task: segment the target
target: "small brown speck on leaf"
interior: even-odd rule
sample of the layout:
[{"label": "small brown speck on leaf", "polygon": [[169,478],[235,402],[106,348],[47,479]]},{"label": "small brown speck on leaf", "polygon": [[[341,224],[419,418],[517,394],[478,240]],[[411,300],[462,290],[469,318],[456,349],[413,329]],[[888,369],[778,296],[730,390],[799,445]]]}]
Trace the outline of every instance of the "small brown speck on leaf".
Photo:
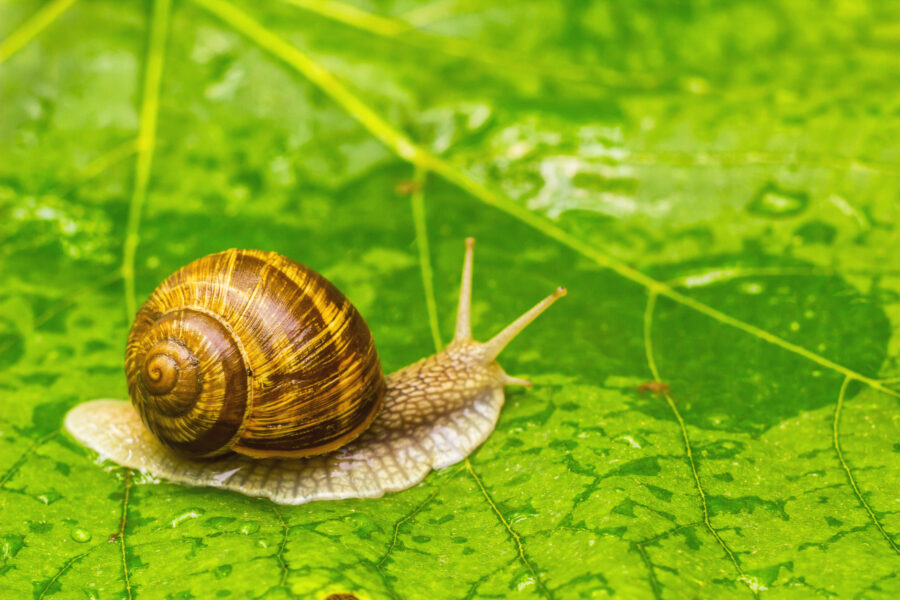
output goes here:
[{"label": "small brown speck on leaf", "polygon": [[110,535],[108,539],[108,543],[112,543],[117,542],[119,538],[119,533],[115,533]]},{"label": "small brown speck on leaf", "polygon": [[640,392],[650,392],[656,395],[661,395],[670,393],[670,386],[666,383],[655,381],[651,381],[640,384],[636,389]]},{"label": "small brown speck on leaf", "polygon": [[334,593],[336,594],[331,594],[323,600],[359,600],[358,597],[351,593]]},{"label": "small brown speck on leaf", "polygon": [[404,195],[409,195],[415,193],[421,189],[421,185],[417,182],[413,181],[405,180],[397,183],[394,189],[397,194]]}]

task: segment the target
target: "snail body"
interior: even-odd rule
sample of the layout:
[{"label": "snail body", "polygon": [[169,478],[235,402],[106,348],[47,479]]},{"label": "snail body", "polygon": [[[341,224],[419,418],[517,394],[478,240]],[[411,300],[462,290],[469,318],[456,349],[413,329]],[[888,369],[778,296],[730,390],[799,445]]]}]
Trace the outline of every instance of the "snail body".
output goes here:
[{"label": "snail body", "polygon": [[[413,486],[431,471],[463,460],[491,434],[504,402],[504,385],[531,385],[526,381],[507,375],[494,359],[512,338],[566,291],[561,287],[486,343],[473,341],[469,328],[473,243],[467,243],[455,338],[443,351],[383,377],[372,337],[362,318],[337,289],[312,270],[277,254],[252,251],[230,251],[195,261],[165,281],[140,309],[128,341],[126,366],[132,403],[100,399],[74,407],[66,416],[66,428],[77,439],[102,457],[161,479],[193,485],[220,487],[286,504],[300,504],[314,500],[374,497]],[[245,259],[258,265],[236,279],[234,266]],[[269,285],[259,282],[275,276],[277,293],[262,301]],[[223,339],[228,332],[242,335],[238,346],[229,346]],[[209,351],[224,347],[226,360],[212,359]],[[248,399],[229,407],[240,391]],[[295,314],[327,318],[293,320]],[[181,325],[161,332],[163,325],[176,321]],[[299,284],[284,294],[289,279]],[[184,349],[200,340],[189,357]],[[228,420],[227,426],[215,420],[221,415]],[[162,352],[179,345],[171,356]],[[192,446],[192,434],[202,442]],[[160,404],[161,416],[152,414]],[[283,279],[275,271],[292,275]]]}]

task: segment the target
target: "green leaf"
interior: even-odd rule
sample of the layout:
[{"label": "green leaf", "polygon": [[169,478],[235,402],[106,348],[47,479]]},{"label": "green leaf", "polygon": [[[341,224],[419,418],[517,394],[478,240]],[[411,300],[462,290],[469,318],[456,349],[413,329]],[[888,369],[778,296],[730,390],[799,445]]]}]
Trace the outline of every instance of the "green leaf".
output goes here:
[{"label": "green leaf", "polygon": [[[383,2],[196,0],[140,2],[3,0],[0,7],[0,588],[3,597],[90,598],[324,597],[349,592],[360,598],[591,597],[894,598],[900,596],[900,385],[896,323],[900,315],[900,100],[900,7],[895,3],[790,0],[744,3],[387,1]],[[96,397],[126,397],[122,351],[133,310],[167,274],[199,256],[234,246],[275,250],[321,270],[351,298],[370,323],[386,370],[392,371],[433,351],[451,333],[464,237],[478,237],[473,311],[476,337],[486,338],[560,283],[571,293],[513,343],[502,359],[507,371],[534,380],[534,389],[509,392],[496,432],[467,461],[429,475],[420,486],[381,498],[282,506],[228,492],[174,485],[101,463],[60,429],[67,409]]]}]

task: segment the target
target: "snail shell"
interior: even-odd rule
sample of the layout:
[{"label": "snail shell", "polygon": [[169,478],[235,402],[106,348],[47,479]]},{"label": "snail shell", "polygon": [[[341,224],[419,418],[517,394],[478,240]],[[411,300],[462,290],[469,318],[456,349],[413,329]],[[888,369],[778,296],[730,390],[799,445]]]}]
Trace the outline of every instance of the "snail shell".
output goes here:
[{"label": "snail shell", "polygon": [[358,437],[369,425],[382,406],[386,386],[372,336],[361,315],[340,291],[314,270],[276,253],[250,250],[231,250],[197,259],[165,280],[139,310],[128,337],[125,366],[130,396],[145,425],[165,445],[185,455],[205,457],[234,452],[255,457],[300,457],[328,452]]},{"label": "snail shell", "polygon": [[[157,436],[132,393],[135,406],[118,400],[97,400],[78,405],[66,415],[65,426],[74,437],[106,459],[157,478],[199,486],[220,487],[253,496],[263,496],[281,504],[300,504],[315,500],[376,497],[413,486],[435,468],[446,467],[466,458],[492,433],[503,404],[505,385],[531,385],[528,381],[507,375],[495,359],[512,339],[566,291],[559,288],[484,344],[471,339],[470,302],[474,239],[468,239],[454,340],[443,350],[387,376],[380,385],[368,367],[379,364],[367,330],[360,334],[360,348],[346,355],[337,375],[336,390],[355,389],[363,396],[380,396],[377,387],[383,385],[383,408],[373,417],[357,439],[355,425],[345,426],[343,434],[319,427],[328,437],[326,444],[304,442],[302,450],[295,447],[298,432],[309,430],[303,416],[278,394],[256,396],[255,390],[271,391],[275,364],[292,364],[304,352],[294,351],[295,346],[306,347],[326,338],[293,338],[276,346],[293,357],[289,362],[275,354],[259,354],[272,357],[269,363],[253,362],[246,387],[253,392],[250,415],[239,436],[232,423],[219,438],[235,439],[231,451],[212,460],[198,460],[192,456],[216,454],[223,446],[211,444],[184,452]],[[283,293],[281,276],[272,275],[273,264],[282,272],[297,269],[324,294],[314,306],[331,308],[316,313],[344,320],[348,325],[329,328],[326,318],[324,332],[343,331],[358,321],[356,311],[334,299],[344,297],[325,280],[300,264],[270,253],[231,251],[194,262],[174,275],[153,295],[139,314],[133,329],[146,329],[145,319],[159,324],[164,318],[146,307],[166,297],[204,297],[215,307],[231,301],[260,311],[259,315],[236,310],[237,320],[228,322],[232,332],[246,328],[248,323],[283,323],[294,307],[304,304],[293,293]],[[194,266],[215,258],[220,267],[239,257],[267,257],[254,269],[240,271],[253,285],[238,286],[238,291],[224,293],[228,286],[205,284],[196,289],[182,278]],[[195,394],[193,381],[181,382],[182,372],[206,366],[205,354],[194,354],[198,361],[172,359],[178,369],[178,382],[172,386],[165,365],[159,374],[143,365],[156,354],[145,349],[134,352],[134,365],[127,366],[150,389],[170,389],[156,396],[166,397],[181,386]],[[247,432],[267,431],[254,408],[261,397],[270,399],[262,406],[288,408],[287,425],[271,428],[287,432],[290,444],[264,434],[245,442]],[[330,405],[340,408],[359,405],[366,415],[373,400],[341,396]],[[252,304],[261,292],[274,284],[277,291],[269,303]],[[220,281],[235,270],[212,268],[204,277]],[[275,449],[275,457],[302,451],[307,458],[256,458]],[[246,343],[241,361],[263,347]],[[154,337],[150,349],[172,340]],[[329,376],[320,384],[328,391],[333,377]],[[318,406],[316,397],[297,396]],[[263,273],[269,273],[268,284],[260,286]],[[210,416],[206,432],[217,428]],[[335,345],[339,349],[356,348],[349,343]],[[334,439],[341,439],[346,444],[334,449]],[[340,418],[337,423],[357,423],[354,419]],[[281,339],[282,328],[274,327],[276,339]],[[174,401],[164,400],[164,407],[169,410]],[[221,375],[207,381],[220,382]]]}]

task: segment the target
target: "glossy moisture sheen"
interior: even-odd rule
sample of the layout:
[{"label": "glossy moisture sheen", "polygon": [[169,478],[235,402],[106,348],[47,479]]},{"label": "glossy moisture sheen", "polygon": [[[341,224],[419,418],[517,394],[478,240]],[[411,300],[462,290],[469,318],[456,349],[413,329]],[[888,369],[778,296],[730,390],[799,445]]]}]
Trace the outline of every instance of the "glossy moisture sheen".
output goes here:
[{"label": "glossy moisture sheen", "polygon": [[362,317],[341,292],[314,270],[276,253],[250,250],[231,250],[195,260],[166,279],[140,308],[130,333],[126,353],[126,372],[130,395],[145,424],[164,444],[186,455],[209,456],[232,451],[253,456],[304,456],[326,452],[349,442],[366,429],[381,407],[385,386],[373,339]]},{"label": "glossy moisture sheen", "polygon": [[[493,431],[504,400],[504,385],[531,385],[526,381],[507,375],[495,360],[507,343],[566,291],[561,287],[484,344],[472,340],[470,324],[471,278],[474,240],[467,241],[455,338],[446,348],[387,377],[384,407],[367,429],[357,439],[329,453],[306,458],[284,459],[256,459],[231,453],[211,460],[195,460],[166,446],[145,427],[137,410],[123,401],[98,400],[80,405],[68,413],[65,424],[74,437],[106,458],[157,477],[193,485],[222,487],[255,496],[263,496],[284,504],[299,504],[314,500],[380,496],[386,492],[403,490],[419,482],[431,469],[452,465],[472,453]],[[176,388],[169,373],[152,358],[152,385],[166,391]]]}]

